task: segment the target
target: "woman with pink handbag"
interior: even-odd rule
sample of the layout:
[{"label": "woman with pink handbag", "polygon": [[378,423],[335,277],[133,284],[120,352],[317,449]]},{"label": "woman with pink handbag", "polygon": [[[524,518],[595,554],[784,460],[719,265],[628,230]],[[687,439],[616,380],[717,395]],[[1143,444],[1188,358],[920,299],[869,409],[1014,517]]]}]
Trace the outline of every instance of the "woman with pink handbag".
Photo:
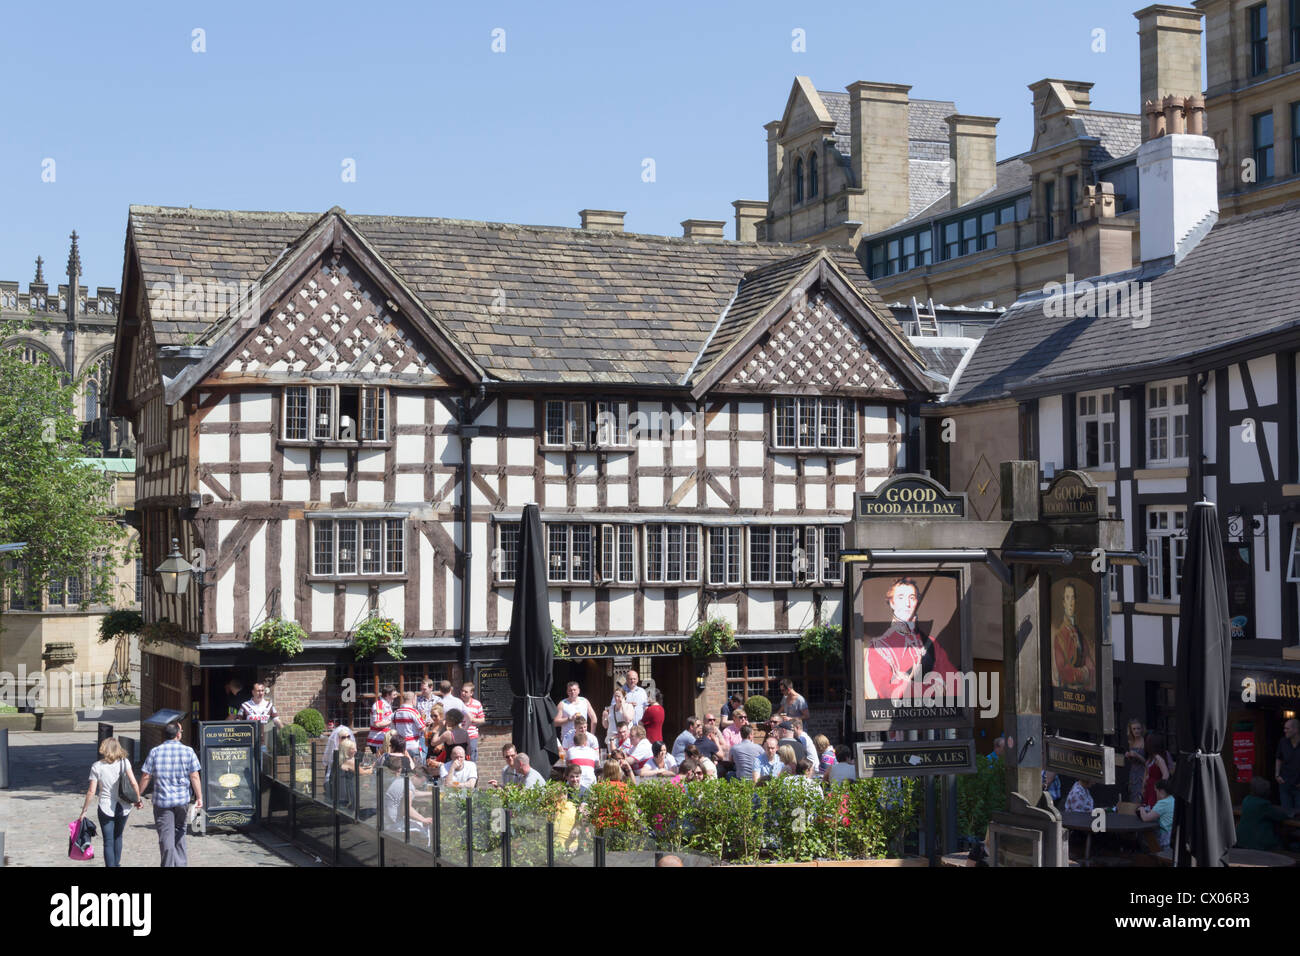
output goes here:
[{"label": "woman with pink handbag", "polygon": [[[72,826],[78,826],[87,813],[93,800],[98,797],[97,813],[104,840],[104,858],[106,867],[118,867],[121,863],[123,840],[128,815],[132,806],[138,809],[143,806],[138,784],[126,755],[116,738],[108,737],[99,746],[100,759],[90,767],[89,783],[80,819]],[[83,859],[93,858],[93,846],[87,846],[87,852]],[[72,835],[75,842],[77,835],[75,829]],[[76,851],[70,848],[70,855]]]}]

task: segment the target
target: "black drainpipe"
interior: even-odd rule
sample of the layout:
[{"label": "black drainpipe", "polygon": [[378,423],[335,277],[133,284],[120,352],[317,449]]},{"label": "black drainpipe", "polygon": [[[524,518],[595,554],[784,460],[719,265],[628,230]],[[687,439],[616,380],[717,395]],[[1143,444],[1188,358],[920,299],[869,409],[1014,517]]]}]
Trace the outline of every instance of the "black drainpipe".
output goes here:
[{"label": "black drainpipe", "polygon": [[462,551],[463,559],[461,579],[461,616],[460,623],[462,680],[473,680],[471,669],[471,626],[470,622],[472,550],[472,477],[471,442],[478,434],[478,428],[471,424],[473,419],[482,409],[486,400],[485,388],[480,387],[480,400],[472,407],[466,398],[458,399],[458,430],[460,438],[462,463],[461,498]]}]

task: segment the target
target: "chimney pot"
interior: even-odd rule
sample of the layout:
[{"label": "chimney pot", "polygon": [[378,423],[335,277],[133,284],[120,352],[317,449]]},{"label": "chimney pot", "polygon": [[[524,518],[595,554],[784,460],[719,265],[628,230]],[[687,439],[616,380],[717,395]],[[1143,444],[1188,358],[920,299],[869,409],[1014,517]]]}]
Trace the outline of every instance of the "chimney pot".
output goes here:
[{"label": "chimney pot", "polygon": [[[1140,94],[1142,103],[1161,103],[1170,95],[1182,99],[1201,92],[1202,43],[1202,14],[1194,8],[1155,4],[1134,13],[1139,22],[1140,72]],[[1149,124],[1148,139],[1161,135]],[[1171,123],[1166,132],[1181,133],[1182,129],[1174,129]]]}]

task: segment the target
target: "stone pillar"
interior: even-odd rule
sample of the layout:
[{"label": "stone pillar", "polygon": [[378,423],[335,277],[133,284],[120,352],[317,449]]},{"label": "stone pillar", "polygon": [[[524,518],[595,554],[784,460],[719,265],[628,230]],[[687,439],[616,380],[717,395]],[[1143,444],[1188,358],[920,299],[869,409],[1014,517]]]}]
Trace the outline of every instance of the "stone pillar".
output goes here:
[{"label": "stone pillar", "polygon": [[52,642],[46,644],[42,657],[44,664],[43,676],[45,682],[44,705],[38,723],[38,730],[49,732],[68,732],[77,730],[75,683],[76,676],[72,666],[76,659],[75,645],[70,642]]}]

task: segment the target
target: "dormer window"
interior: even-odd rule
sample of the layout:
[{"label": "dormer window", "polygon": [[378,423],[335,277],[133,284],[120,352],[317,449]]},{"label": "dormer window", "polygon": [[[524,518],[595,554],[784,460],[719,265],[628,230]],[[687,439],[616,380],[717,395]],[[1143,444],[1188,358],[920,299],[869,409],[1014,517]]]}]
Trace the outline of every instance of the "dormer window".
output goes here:
[{"label": "dormer window", "polygon": [[795,204],[803,203],[804,197],[804,163],[802,157],[797,157],[794,169],[794,184],[795,196],[794,200]]}]

